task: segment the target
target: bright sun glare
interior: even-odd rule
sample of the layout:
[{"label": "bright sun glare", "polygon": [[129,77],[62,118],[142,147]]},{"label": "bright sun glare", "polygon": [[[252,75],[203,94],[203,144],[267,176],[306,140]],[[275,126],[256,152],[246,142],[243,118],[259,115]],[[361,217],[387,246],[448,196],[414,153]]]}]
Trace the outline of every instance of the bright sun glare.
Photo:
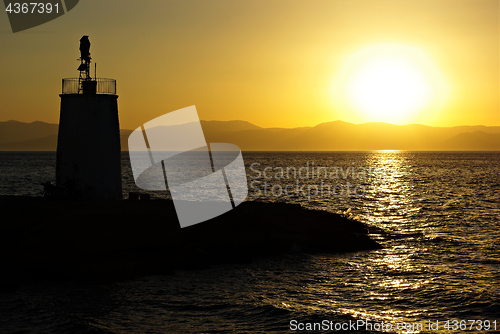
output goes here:
[{"label": "bright sun glare", "polygon": [[427,109],[441,105],[446,97],[446,86],[443,78],[427,56],[417,48],[401,45],[389,44],[366,48],[352,55],[342,68],[335,81],[333,89],[335,103],[344,110],[350,110],[356,112],[362,121],[382,121],[392,123],[401,123],[408,122],[419,113]]},{"label": "bright sun glare", "polygon": [[360,69],[352,78],[348,84],[348,99],[355,106],[363,111],[369,116],[391,120],[398,116],[398,114],[406,114],[414,112],[418,110],[428,102],[431,88],[427,81],[412,64],[402,59],[395,59],[383,58],[378,60],[373,61]]}]

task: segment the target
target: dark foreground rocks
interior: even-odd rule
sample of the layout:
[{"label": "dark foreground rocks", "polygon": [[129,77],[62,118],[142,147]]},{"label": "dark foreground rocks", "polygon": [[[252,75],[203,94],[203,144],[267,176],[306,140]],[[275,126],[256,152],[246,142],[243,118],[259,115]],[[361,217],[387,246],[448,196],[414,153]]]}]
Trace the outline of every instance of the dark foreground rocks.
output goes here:
[{"label": "dark foreground rocks", "polygon": [[18,283],[48,280],[70,280],[103,283],[132,278],[136,276],[154,274],[167,274],[177,269],[197,269],[220,263],[246,263],[257,257],[297,252],[316,253],[352,252],[377,249],[382,247],[369,237],[365,225],[359,222],[329,212],[305,210],[298,205],[271,203],[245,202],[232,211],[206,222],[180,229],[172,202],[167,200],[131,201],[50,201],[34,197],[0,196],[0,290],[13,289]]}]

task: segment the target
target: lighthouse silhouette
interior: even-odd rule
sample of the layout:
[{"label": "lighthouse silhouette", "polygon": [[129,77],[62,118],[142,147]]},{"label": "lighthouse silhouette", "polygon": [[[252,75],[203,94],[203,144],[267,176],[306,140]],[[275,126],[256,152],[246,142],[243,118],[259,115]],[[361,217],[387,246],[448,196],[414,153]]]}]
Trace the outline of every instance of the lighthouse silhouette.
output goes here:
[{"label": "lighthouse silhouette", "polygon": [[62,88],[57,151],[56,174],[56,186],[64,190],[66,197],[76,199],[88,199],[111,200],[122,199],[121,170],[121,154],[120,135],[116,88],[116,81],[112,79],[97,78],[94,70],[94,78],[90,76],[91,65],[90,42],[88,36],[83,36],[80,40],[79,77],[62,79]]}]

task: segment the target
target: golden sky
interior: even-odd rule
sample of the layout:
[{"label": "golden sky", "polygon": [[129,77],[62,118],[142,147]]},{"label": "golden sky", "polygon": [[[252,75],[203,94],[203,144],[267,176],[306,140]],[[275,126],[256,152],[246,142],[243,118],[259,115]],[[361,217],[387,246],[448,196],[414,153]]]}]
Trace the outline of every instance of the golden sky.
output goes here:
[{"label": "golden sky", "polygon": [[[214,0],[143,1],[129,0],[82,0],[72,11],[46,24],[15,34],[11,32],[6,13],[0,14],[0,121],[10,120],[58,122],[62,78],[78,77],[79,38],[83,35],[90,35],[92,57],[97,64],[97,77],[116,78],[121,128],[134,129],[153,118],[190,105],[196,105],[200,118],[207,120],[245,120],[263,127],[299,127],[337,120],[356,123],[383,121],[399,124],[417,123],[435,126],[474,125],[500,125],[499,106],[499,40],[498,1],[487,0]],[[403,88],[421,87],[422,93],[407,96],[398,92],[394,93],[401,101],[391,116],[366,113],[356,107],[356,100],[366,97],[366,88],[375,94],[372,98],[377,99],[382,93],[367,86],[370,81],[379,86],[391,77],[392,65],[370,68],[371,61],[379,57],[383,64],[401,61],[400,69],[408,65],[408,76],[394,75]],[[354,94],[348,99],[347,87],[358,79],[361,83],[353,84]],[[409,109],[398,114],[399,107]],[[380,108],[392,107],[382,104]]]}]

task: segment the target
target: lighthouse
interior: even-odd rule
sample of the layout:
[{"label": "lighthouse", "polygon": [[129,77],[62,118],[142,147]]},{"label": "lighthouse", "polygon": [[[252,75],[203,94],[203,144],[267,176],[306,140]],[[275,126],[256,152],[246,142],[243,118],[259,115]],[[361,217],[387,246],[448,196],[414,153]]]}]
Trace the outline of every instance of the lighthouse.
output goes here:
[{"label": "lighthouse", "polygon": [[57,151],[56,174],[56,184],[59,188],[64,190],[66,197],[76,199],[122,200],[121,170],[121,151],[119,122],[116,89],[116,80],[101,78],[91,77],[91,65],[90,42],[88,36],[83,36],[80,40],[79,77],[62,79],[62,87]]}]

